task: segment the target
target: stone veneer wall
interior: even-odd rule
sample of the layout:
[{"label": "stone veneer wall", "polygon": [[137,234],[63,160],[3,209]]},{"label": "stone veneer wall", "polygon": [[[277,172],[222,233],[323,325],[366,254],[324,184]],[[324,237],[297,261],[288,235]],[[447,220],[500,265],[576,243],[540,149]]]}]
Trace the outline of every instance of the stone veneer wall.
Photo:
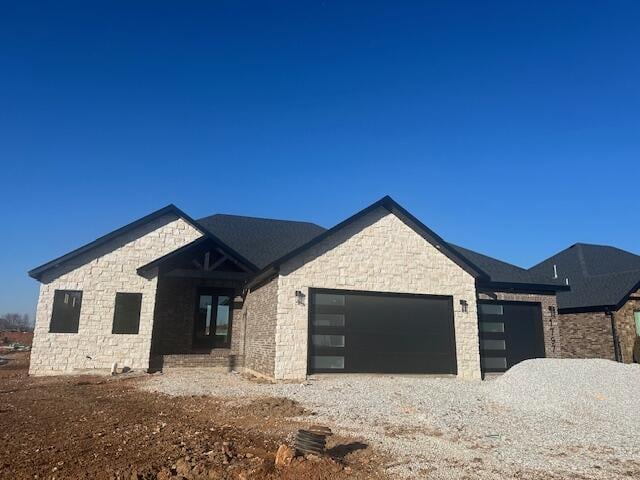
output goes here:
[{"label": "stone veneer wall", "polygon": [[[109,369],[113,362],[135,369],[148,369],[152,333],[157,277],[146,279],[136,273],[137,268],[186,244],[201,236],[199,232],[184,220],[168,214],[115,238],[109,242],[71,260],[60,267],[46,273],[42,279],[37,310],[33,349],[31,354],[30,373],[38,375],[54,374],[89,369]],[[78,333],[48,333],[55,289],[83,290]],[[116,292],[142,293],[142,299],[139,334],[111,334]]]},{"label": "stone veneer wall", "polygon": [[602,358],[615,360],[615,354],[610,317],[603,312],[590,312],[584,313],[560,314],[561,353],[563,358]]},{"label": "stone veneer wall", "polygon": [[634,361],[633,356],[633,348],[637,337],[640,333],[636,331],[634,312],[640,310],[640,290],[631,295],[625,304],[618,311],[614,312],[615,323],[620,345],[621,359],[624,363],[631,363]]},{"label": "stone veneer wall", "polygon": [[545,351],[545,356],[551,358],[562,358],[561,344],[560,320],[557,311],[557,298],[555,294],[537,294],[506,292],[499,292],[483,290],[478,293],[478,300],[497,300],[541,303]]},{"label": "stone veneer wall", "polygon": [[244,367],[247,371],[271,378],[275,378],[276,335],[278,280],[276,276],[246,294],[243,311],[244,331],[234,329],[234,334],[243,339]]},{"label": "stone veneer wall", "polygon": [[[295,290],[301,290],[308,297],[310,288],[325,288],[422,294],[453,295],[458,371],[460,378],[480,379],[480,371],[475,281],[473,277],[457,265],[398,218],[381,207],[373,211],[281,266],[278,283],[275,364],[275,379],[304,379],[307,373],[308,301],[297,304]],[[468,312],[463,313],[459,302],[463,299],[468,302]]]}]

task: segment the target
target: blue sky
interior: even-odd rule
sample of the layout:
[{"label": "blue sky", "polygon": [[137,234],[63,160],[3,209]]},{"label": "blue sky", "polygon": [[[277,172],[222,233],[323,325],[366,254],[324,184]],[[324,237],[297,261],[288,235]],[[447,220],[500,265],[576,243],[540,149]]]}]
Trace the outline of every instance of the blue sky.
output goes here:
[{"label": "blue sky", "polygon": [[0,249],[0,311],[34,312],[38,285],[25,271],[172,202],[196,217],[218,212],[305,220],[329,227],[388,193],[446,239],[526,267],[577,241],[610,244],[639,253],[638,192],[640,141],[640,3],[632,1],[600,2],[461,2],[444,1],[390,2],[309,1],[233,2],[3,2],[0,6],[0,175],[2,187]]}]

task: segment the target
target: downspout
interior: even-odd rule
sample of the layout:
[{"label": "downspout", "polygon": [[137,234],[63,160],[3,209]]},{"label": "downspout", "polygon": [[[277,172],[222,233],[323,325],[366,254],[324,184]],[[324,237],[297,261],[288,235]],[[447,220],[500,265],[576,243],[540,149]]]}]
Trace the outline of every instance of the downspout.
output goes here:
[{"label": "downspout", "polygon": [[620,343],[615,321],[615,316],[613,312],[607,310],[606,315],[610,318],[611,324],[612,335],[615,361],[618,362],[622,362],[622,359]]}]

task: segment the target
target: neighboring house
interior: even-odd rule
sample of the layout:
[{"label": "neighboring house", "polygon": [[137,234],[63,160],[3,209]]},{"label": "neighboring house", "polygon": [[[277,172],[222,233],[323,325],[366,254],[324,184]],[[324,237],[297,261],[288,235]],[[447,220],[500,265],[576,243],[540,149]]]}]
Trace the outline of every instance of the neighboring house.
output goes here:
[{"label": "neighboring house", "polygon": [[560,318],[561,349],[563,357],[582,358],[588,357],[606,358],[627,363],[633,362],[633,351],[636,338],[640,333],[640,256],[614,247],[578,243],[562,251],[530,269],[532,273],[550,280],[559,279],[569,281],[572,290],[558,293],[558,303]]},{"label": "neighboring house", "polygon": [[234,368],[276,380],[299,380],[314,372],[361,372],[451,374],[468,379],[480,378],[482,371],[501,371],[524,359],[545,356],[560,356],[555,293],[569,288],[559,282],[457,246],[450,245],[387,196],[330,229],[309,223],[216,214],[197,221],[171,205],[29,272],[41,285],[30,372],[39,375],[111,367],[113,362],[136,369],[199,366]]}]

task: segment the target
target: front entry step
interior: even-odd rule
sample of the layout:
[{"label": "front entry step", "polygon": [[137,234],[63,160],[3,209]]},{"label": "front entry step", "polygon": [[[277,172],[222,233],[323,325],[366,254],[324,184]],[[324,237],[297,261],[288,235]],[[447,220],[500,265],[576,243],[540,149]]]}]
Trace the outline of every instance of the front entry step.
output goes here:
[{"label": "front entry step", "polygon": [[165,355],[157,355],[152,358],[151,364],[155,370],[161,370],[169,368],[217,368],[229,371],[242,367],[242,356],[231,354],[227,351],[214,350],[210,353],[169,354]]}]

